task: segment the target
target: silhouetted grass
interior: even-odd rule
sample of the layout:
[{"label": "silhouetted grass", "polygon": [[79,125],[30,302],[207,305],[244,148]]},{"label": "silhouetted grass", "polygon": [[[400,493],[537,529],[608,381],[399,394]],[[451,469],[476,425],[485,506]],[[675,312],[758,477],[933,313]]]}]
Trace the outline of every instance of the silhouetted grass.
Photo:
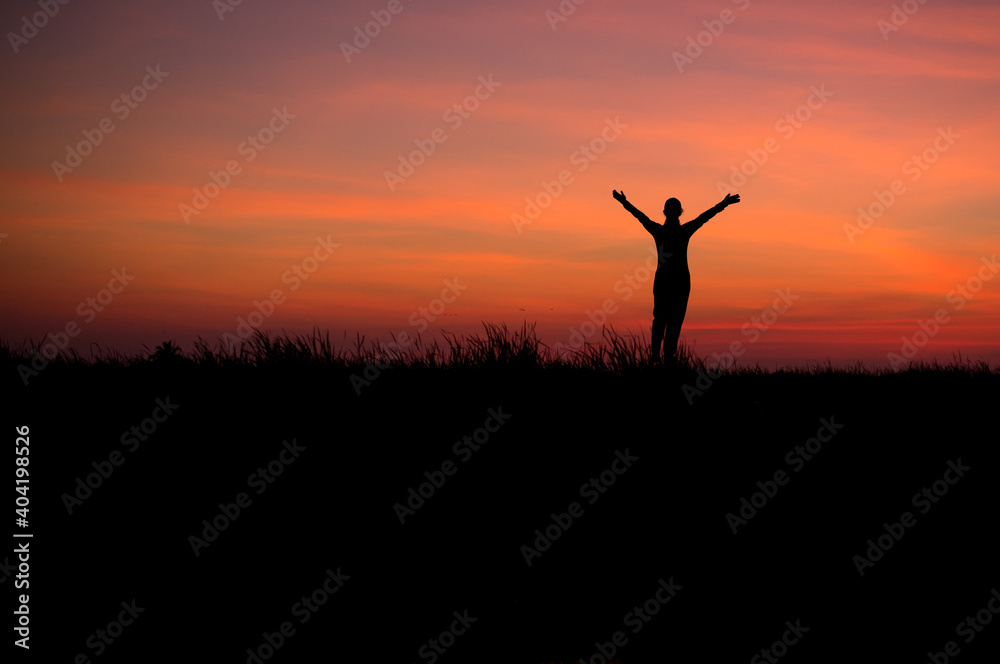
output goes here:
[{"label": "silhouetted grass", "polygon": [[[508,369],[588,372],[598,374],[618,375],[650,371],[665,371],[686,374],[709,373],[714,376],[743,376],[773,374],[829,375],[834,374],[875,376],[892,374],[935,373],[985,375],[1000,374],[1000,367],[992,368],[984,361],[974,362],[957,355],[951,363],[917,361],[901,371],[885,367],[866,367],[860,362],[852,366],[836,366],[830,361],[812,366],[771,370],[755,365],[716,366],[682,343],[676,358],[660,363],[652,362],[649,344],[644,335],[622,334],[610,326],[603,328],[601,341],[557,353],[538,338],[534,324],[524,324],[517,330],[503,324],[483,323],[484,332],[463,336],[443,331],[441,340],[424,341],[419,334],[408,343],[369,340],[359,334],[352,342],[334,343],[327,332],[314,328],[310,334],[282,335],[257,330],[238,345],[219,340],[214,344],[200,337],[187,354],[170,340],[142,353],[130,355],[93,344],[87,357],[72,348],[60,351],[47,365],[73,367],[96,366],[123,368],[145,366],[176,367],[241,367],[328,368],[356,370],[375,365],[380,369]],[[30,363],[44,343],[31,342],[15,347],[5,340],[0,340],[0,360],[9,366]]]}]

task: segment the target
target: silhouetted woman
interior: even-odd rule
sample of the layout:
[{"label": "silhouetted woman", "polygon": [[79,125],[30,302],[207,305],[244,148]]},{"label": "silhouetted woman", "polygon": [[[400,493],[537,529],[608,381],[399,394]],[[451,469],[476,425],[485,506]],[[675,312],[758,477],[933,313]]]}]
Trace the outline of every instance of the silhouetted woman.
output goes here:
[{"label": "silhouetted woman", "polygon": [[613,189],[613,196],[634,216],[653,237],[657,250],[658,261],[653,288],[654,302],[651,345],[653,361],[659,361],[661,342],[668,357],[676,355],[681,327],[685,316],[691,285],[687,257],[687,249],[690,238],[704,223],[731,204],[740,202],[740,195],[727,195],[719,204],[701,214],[695,219],[682,225],[679,220],[683,210],[677,198],[670,198],[665,203],[663,211],[665,219],[662,225],[653,222],[644,214],[627,201],[624,194]]}]

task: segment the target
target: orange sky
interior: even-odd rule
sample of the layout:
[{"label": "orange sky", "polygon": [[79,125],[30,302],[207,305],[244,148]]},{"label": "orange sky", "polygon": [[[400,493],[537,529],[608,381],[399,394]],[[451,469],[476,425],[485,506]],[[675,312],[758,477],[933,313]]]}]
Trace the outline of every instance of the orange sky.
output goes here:
[{"label": "orange sky", "polygon": [[[172,338],[186,348],[197,334],[212,339],[231,332],[278,288],[282,296],[260,328],[299,332],[318,325],[335,336],[478,331],[482,322],[536,322],[547,344],[570,344],[573,332],[609,299],[615,328],[648,334],[652,306],[651,279],[641,280],[653,240],[610,195],[617,188],[657,222],[666,197],[678,197],[689,220],[732,191],[743,198],[694,235],[689,254],[693,288],[682,337],[704,357],[742,340],[742,362],[772,364],[816,362],[883,364],[936,313],[946,319],[915,352],[919,360],[961,355],[999,361],[1000,279],[986,266],[998,251],[1000,8],[991,2],[913,2],[914,14],[893,16],[892,3],[847,1],[833,7],[790,2],[477,2],[414,1],[357,3],[246,1],[222,15],[207,1],[191,3],[69,2],[36,30],[24,27],[39,5],[20,1],[4,5],[3,116],[0,337],[16,344],[78,324],[73,346],[84,350],[94,343],[130,352]],[[785,289],[798,297],[764,332],[751,327]],[[99,312],[89,304],[122,268],[135,278],[109,301]],[[196,214],[188,210],[214,174],[223,184]],[[383,22],[365,44],[354,31],[379,18]],[[416,154],[414,171],[399,168],[420,143],[430,155]],[[859,206],[874,213],[866,228],[856,227]],[[67,163],[67,149],[81,144],[87,155]],[[526,225],[526,198],[541,205]],[[432,322],[419,308],[442,312]],[[457,296],[444,289],[457,278]]]}]

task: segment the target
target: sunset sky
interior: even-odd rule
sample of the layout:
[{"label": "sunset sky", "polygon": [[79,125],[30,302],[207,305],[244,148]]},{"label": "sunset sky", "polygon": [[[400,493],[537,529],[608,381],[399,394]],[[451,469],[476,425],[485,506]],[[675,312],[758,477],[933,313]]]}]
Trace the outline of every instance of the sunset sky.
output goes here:
[{"label": "sunset sky", "polygon": [[[1000,4],[968,1],[799,3],[756,0],[701,2],[404,0],[357,2],[251,0],[55,3],[15,0],[2,8],[2,219],[0,225],[0,338],[15,345],[79,325],[72,345],[84,352],[94,344],[131,353],[171,338],[188,351],[193,338],[219,339],[280,290],[278,304],[263,304],[261,329],[299,333],[318,326],[334,337],[480,332],[483,321],[519,326],[533,321],[546,344],[571,344],[574,331],[610,299],[608,321],[621,331],[649,334],[652,306],[649,235],[610,195],[615,188],[658,223],[666,197],[680,198],[686,222],[733,192],[743,198],[695,233],[689,253],[693,287],[682,336],[702,357],[744,341],[743,364],[779,365],[827,361],[881,365],[934,318],[914,357],[1000,360],[1000,282],[994,261],[1000,247]],[[778,291],[794,294],[791,306],[771,317]],[[764,330],[751,327],[763,314],[774,321]]]}]

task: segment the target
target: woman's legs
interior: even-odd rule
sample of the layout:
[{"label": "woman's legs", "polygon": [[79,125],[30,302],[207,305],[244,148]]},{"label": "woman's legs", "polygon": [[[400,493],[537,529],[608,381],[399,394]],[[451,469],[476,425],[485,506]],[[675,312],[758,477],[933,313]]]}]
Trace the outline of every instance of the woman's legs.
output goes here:
[{"label": "woman's legs", "polygon": [[685,315],[686,305],[678,310],[674,311],[667,321],[667,328],[663,345],[664,349],[664,354],[668,357],[676,356],[677,352],[681,328]]},{"label": "woman's legs", "polygon": [[666,331],[663,346],[665,357],[676,357],[681,329],[686,313],[686,309],[690,292],[689,288],[672,293],[668,301],[666,320]]},{"label": "woman's legs", "polygon": [[658,283],[654,282],[653,294],[654,302],[651,345],[653,361],[659,361],[661,344],[665,358],[671,358],[676,355],[681,329],[686,313],[686,309],[690,293],[690,282],[689,277],[679,279],[673,283],[663,280]]},{"label": "woman's legs", "polygon": [[652,324],[652,332],[651,347],[652,359],[655,363],[660,361],[660,348],[662,344],[667,323],[665,318],[659,318],[655,317],[657,312],[654,309],[654,318]]}]

